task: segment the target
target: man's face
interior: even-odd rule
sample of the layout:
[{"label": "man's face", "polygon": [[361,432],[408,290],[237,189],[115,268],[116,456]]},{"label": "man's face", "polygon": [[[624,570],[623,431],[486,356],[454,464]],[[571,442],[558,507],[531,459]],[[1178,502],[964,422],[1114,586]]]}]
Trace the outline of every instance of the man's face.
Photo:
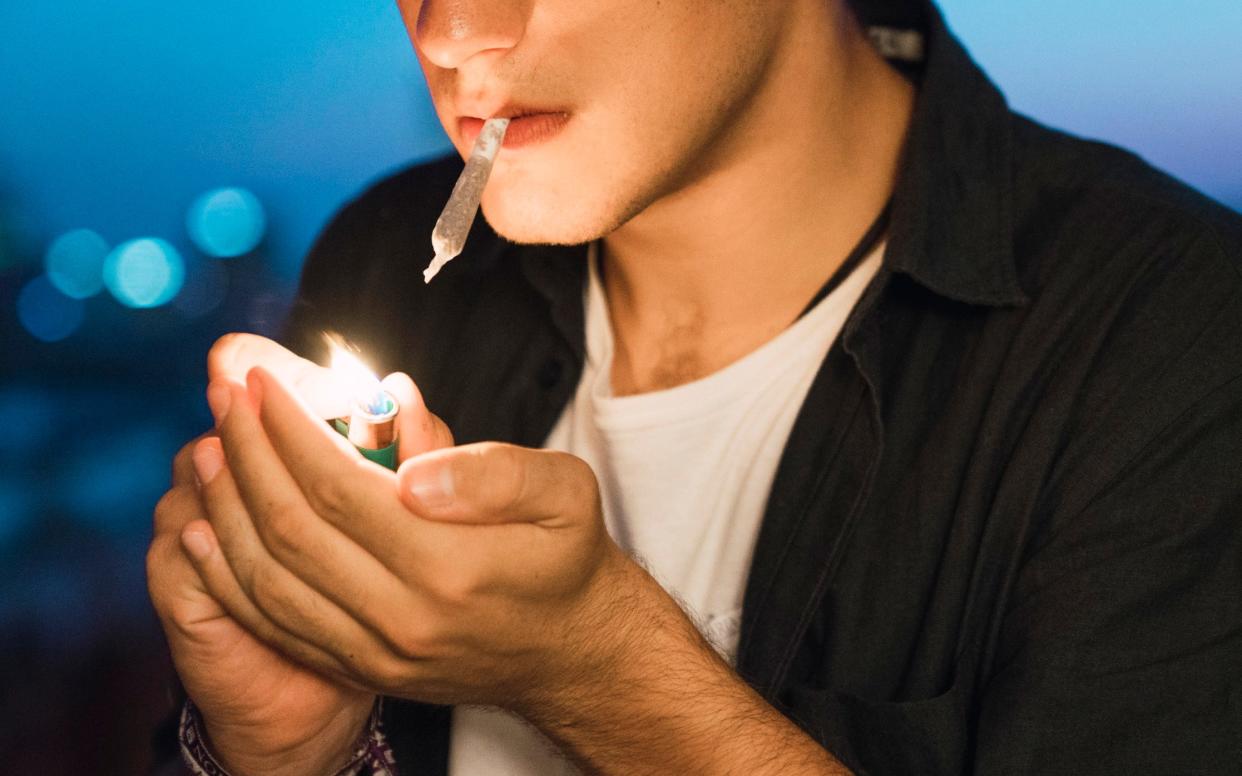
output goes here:
[{"label": "man's face", "polygon": [[397,0],[421,62],[439,118],[460,153],[468,154],[484,118],[516,114],[483,199],[484,214],[497,232],[517,242],[577,243],[605,236],[661,198],[688,185],[718,163],[734,117],[743,112],[761,83],[790,3],[775,0]]}]

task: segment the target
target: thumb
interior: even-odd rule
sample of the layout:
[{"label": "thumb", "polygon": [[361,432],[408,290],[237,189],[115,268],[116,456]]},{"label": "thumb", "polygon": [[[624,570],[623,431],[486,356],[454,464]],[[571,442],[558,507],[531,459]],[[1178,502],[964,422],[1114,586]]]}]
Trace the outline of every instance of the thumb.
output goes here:
[{"label": "thumb", "polygon": [[391,373],[383,379],[382,386],[397,402],[400,408],[397,418],[398,459],[402,461],[428,451],[453,446],[452,433],[442,420],[427,409],[420,391],[410,377],[403,373]]},{"label": "thumb", "polygon": [[522,522],[540,522],[550,527],[575,523],[597,510],[599,503],[598,484],[588,464],[576,457],[562,452],[526,448],[492,441],[433,451],[407,460],[399,467],[397,479],[400,497],[407,508],[424,518],[448,522],[491,524]]}]

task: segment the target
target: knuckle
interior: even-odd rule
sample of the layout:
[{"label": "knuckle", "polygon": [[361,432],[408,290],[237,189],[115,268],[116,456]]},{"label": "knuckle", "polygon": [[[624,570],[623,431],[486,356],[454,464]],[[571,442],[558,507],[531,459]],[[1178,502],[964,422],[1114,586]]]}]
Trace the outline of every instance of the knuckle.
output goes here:
[{"label": "knuckle", "polygon": [[197,496],[185,486],[179,486],[171,489],[163,494],[153,510],[153,533],[157,535],[176,530],[189,521],[200,516],[201,510],[197,500]]},{"label": "knuckle", "polygon": [[315,480],[307,489],[307,498],[312,508],[320,514],[326,516],[342,514],[347,511],[348,497],[348,492],[338,477],[323,477]]},{"label": "knuckle", "polygon": [[288,557],[299,552],[303,538],[303,524],[297,517],[292,507],[285,505],[270,509],[263,520],[256,521],[258,530],[265,546],[275,557]]},{"label": "knuckle", "polygon": [[479,581],[476,575],[465,570],[455,569],[440,575],[437,587],[437,596],[443,605],[450,609],[460,609],[470,603],[476,596],[480,589]]},{"label": "knuckle", "polygon": [[173,459],[172,465],[174,482],[183,474],[191,471],[193,450],[198,440],[197,439],[186,443],[178,450]]},{"label": "knuckle", "polygon": [[360,660],[358,667],[367,677],[371,682],[386,690],[396,689],[404,685],[406,680],[406,670],[403,659],[385,655],[373,657],[367,657]]},{"label": "knuckle", "polygon": [[290,640],[282,641],[276,628],[265,623],[255,626],[255,634],[263,641],[275,649],[285,653],[295,662],[305,666],[321,666],[324,662],[323,655],[317,650],[298,640]]},{"label": "knuckle", "polygon": [[147,550],[145,557],[145,569],[148,593],[158,614],[162,612],[164,598],[166,558],[167,553],[163,542],[157,539],[152,541]]},{"label": "knuckle", "polygon": [[184,489],[181,485],[169,489],[162,495],[155,505],[154,512],[159,516],[166,516],[176,512],[181,508],[184,501]]},{"label": "knuckle", "polygon": [[408,622],[402,622],[385,629],[384,639],[388,642],[394,654],[402,660],[415,660],[427,655],[427,642],[422,631]]},{"label": "knuckle", "polygon": [[154,532],[157,536],[161,532],[161,528],[167,523],[174,509],[173,505],[176,499],[175,493],[175,489],[164,493],[156,504],[153,511],[153,524]]},{"label": "knuckle", "polygon": [[249,596],[257,608],[265,612],[281,611],[288,608],[288,598],[282,586],[274,573],[265,567],[261,566],[252,570],[249,576],[248,588]]},{"label": "knuckle", "polygon": [[198,608],[191,602],[183,598],[174,598],[167,603],[164,616],[169,623],[176,628],[178,632],[184,635],[188,635],[192,624],[199,612]]}]

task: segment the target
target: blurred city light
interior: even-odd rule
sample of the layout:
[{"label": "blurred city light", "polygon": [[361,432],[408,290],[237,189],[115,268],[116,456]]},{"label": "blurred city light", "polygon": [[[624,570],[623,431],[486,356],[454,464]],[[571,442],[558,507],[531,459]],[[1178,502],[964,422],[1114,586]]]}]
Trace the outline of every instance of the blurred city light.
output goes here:
[{"label": "blurred city light", "polygon": [[108,255],[103,268],[103,276],[105,284],[118,301],[127,306],[137,308],[149,308],[163,305],[175,297],[180,290],[184,281],[185,271],[183,259],[176,249],[166,241],[156,238],[140,238],[125,242],[118,246]]},{"label": "blurred city light", "polygon": [[207,255],[219,258],[232,258],[252,251],[263,238],[266,228],[266,218],[263,206],[255,195],[245,189],[232,187],[217,189],[203,194],[190,207],[187,217],[187,229],[196,246]]},{"label": "blurred city light", "polygon": [[40,275],[27,283],[19,293],[16,304],[18,318],[23,327],[34,337],[45,342],[57,342],[71,335],[82,323],[84,316],[84,303],[80,300],[66,296],[54,287],[46,275]]},{"label": "blurred city light", "polygon": [[64,294],[75,299],[86,299],[100,292],[103,287],[103,265],[110,247],[100,234],[88,229],[77,229],[61,235],[54,240],[45,254],[45,269],[51,283]]}]

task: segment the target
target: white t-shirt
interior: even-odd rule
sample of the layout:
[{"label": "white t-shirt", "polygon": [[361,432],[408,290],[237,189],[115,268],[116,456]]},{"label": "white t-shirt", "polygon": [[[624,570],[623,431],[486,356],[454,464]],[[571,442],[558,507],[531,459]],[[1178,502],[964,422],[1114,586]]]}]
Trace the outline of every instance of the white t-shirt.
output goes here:
[{"label": "white t-shirt", "polygon": [[[589,283],[585,293],[587,358],[577,391],[543,446],[572,453],[588,462],[599,480],[605,520],[610,534],[626,551],[641,558],[652,575],[685,606],[708,640],[732,663],[736,651],[743,593],[754,547],[776,469],[793,424],[816,373],[849,314],[882,261],[882,244],[819,304],[768,343],[714,374],[673,388],[624,397],[612,396],[611,383],[613,340],[605,296],[591,251]],[[449,776],[570,776],[578,772],[537,730],[509,712],[491,708],[461,707],[454,710],[449,765]]]}]

